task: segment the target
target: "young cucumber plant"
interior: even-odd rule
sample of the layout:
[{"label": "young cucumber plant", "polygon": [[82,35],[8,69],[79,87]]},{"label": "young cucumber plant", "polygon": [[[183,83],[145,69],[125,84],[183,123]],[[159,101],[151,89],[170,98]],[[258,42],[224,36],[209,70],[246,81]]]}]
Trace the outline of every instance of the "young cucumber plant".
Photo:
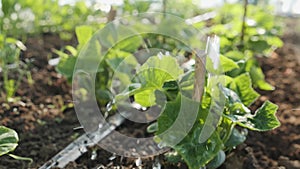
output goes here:
[{"label": "young cucumber plant", "polygon": [[[6,35],[0,34],[0,72],[2,72],[3,84],[3,88],[5,92],[6,101],[14,101],[14,97],[17,90],[25,74],[30,85],[34,82],[32,81],[30,71],[27,70],[28,65],[20,60],[19,58],[20,52],[26,50],[26,48],[22,42],[13,38],[8,38],[4,36]],[[14,74],[13,73],[19,74],[17,78],[10,78],[10,76]]]},{"label": "young cucumber plant", "polygon": [[[261,73],[258,80],[254,80],[253,71],[250,64],[256,61],[248,58],[247,52],[253,53],[252,49],[242,50],[238,48],[236,44],[223,55],[209,52],[205,62],[206,72],[203,72],[204,93],[200,100],[194,99],[196,66],[193,61],[191,66],[185,67],[180,62],[180,55],[188,54],[189,60],[197,60],[195,52],[176,40],[166,36],[151,34],[143,34],[141,38],[132,37],[119,42],[106,53],[97,71],[95,86],[95,91],[99,105],[105,107],[108,102],[115,100],[117,109],[125,99],[131,98],[142,107],[160,107],[161,113],[157,121],[149,126],[148,131],[155,133],[155,141],[161,146],[171,147],[175,153],[166,154],[171,161],[182,160],[192,169],[197,169],[201,167],[216,168],[225,161],[225,153],[245,141],[247,133],[246,129],[257,131],[265,131],[274,129],[280,125],[275,115],[278,106],[267,101],[253,113],[248,107],[260,96],[252,87],[257,86],[264,89],[265,84],[263,75],[259,66],[255,67]],[[92,35],[92,28],[80,27],[75,30],[80,46],[76,49],[70,47],[66,48],[71,54],[56,51],[60,58],[57,70],[71,80],[73,75],[74,67],[79,51]],[[165,55],[159,51],[153,52],[145,57],[134,55],[136,51],[145,48],[148,42],[156,48],[167,51]],[[100,39],[102,50],[114,37],[105,36],[107,39]],[[175,132],[165,135],[174,124],[180,124]],[[179,27],[171,31],[179,31],[175,34],[181,34],[183,30]],[[184,109],[184,118],[178,123],[176,119],[182,115]],[[221,44],[220,52],[223,53],[225,46]],[[185,121],[192,118],[196,121],[193,123]],[[193,39],[193,35],[188,35],[186,39]],[[260,80],[264,80],[262,86],[258,86]],[[173,141],[182,136],[177,143]],[[229,51],[234,55],[228,55]]]},{"label": "young cucumber plant", "polygon": [[[234,127],[237,126],[257,131],[264,131],[271,130],[279,126],[280,124],[275,115],[278,106],[268,101],[267,101],[253,113],[247,108],[257,99],[259,95],[252,87],[251,78],[248,73],[244,73],[236,77],[230,77],[225,75],[213,76],[206,76],[205,92],[201,103],[193,99],[186,93],[194,93],[194,84],[191,78],[194,74],[193,68],[185,74],[182,68],[178,65],[176,59],[170,56],[161,56],[157,55],[150,58],[143,64],[138,72],[139,88],[125,92],[130,96],[134,96],[136,102],[147,107],[161,104],[161,98],[156,95],[158,91],[165,93],[168,99],[157,121],[149,127],[151,131],[155,131],[156,138],[155,139],[160,145],[172,147],[181,157],[191,169],[197,169],[201,167],[215,168],[222,164],[225,159],[224,152],[232,149],[244,141],[246,137],[246,133]],[[174,145],[174,139],[180,137],[185,130],[179,128],[188,126],[183,125],[188,123],[189,117],[181,118],[180,126],[169,135],[162,135],[168,130],[173,127],[182,112],[187,116],[193,111],[197,111],[197,117],[195,122],[191,129],[179,143]],[[208,58],[207,71],[217,73],[225,73],[234,68],[234,62],[229,59],[220,59],[223,70],[213,70],[213,61]],[[224,101],[224,107],[218,107],[223,105],[212,100],[221,102]],[[171,89],[167,87],[173,84]],[[217,84],[213,88],[212,84]],[[221,93],[216,93],[217,89]]]}]

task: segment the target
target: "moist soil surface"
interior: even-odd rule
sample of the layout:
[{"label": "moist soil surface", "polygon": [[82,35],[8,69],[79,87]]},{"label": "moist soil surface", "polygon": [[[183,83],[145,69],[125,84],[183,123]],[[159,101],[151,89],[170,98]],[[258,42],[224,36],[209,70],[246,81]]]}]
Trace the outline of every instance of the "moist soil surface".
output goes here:
[{"label": "moist soil surface", "polygon": [[[51,56],[55,56],[52,51],[69,44],[76,46],[76,40],[67,41],[63,41],[57,35],[49,34],[45,34],[38,37],[29,37],[26,42],[27,50],[20,55],[22,60],[31,60],[30,70],[34,83],[29,84],[25,76],[16,94],[17,98],[15,102],[0,101],[0,124],[15,129],[19,134],[20,140],[19,145],[13,153],[20,156],[29,157],[33,159],[32,163],[16,160],[8,156],[4,156],[0,157],[0,169],[38,168],[84,132],[80,129],[75,129],[80,125],[77,119],[76,114],[70,105],[72,104],[71,87],[63,77],[56,72],[54,67],[48,65],[48,61]],[[287,21],[286,30],[282,38],[285,44],[282,48],[278,49],[268,58],[258,58],[261,65],[266,76],[266,80],[276,88],[274,91],[259,91],[262,95],[253,107],[261,105],[263,101],[268,99],[280,106],[277,115],[282,124],[279,128],[268,132],[250,132],[245,142],[234,150],[228,153],[226,161],[220,168],[225,169],[241,168],[250,169],[280,168],[293,169],[300,168],[300,63],[300,31],[296,32],[300,25],[296,19],[291,19]],[[77,160],[68,164],[66,168],[72,169],[83,168],[113,168],[118,166],[125,168],[137,168],[135,161],[136,159],[124,158],[114,155],[98,147],[94,147],[89,152],[84,154]],[[167,163],[163,156],[142,159],[142,168],[152,168],[154,162],[158,160],[163,168],[187,168],[184,163],[171,164]],[[134,136],[141,137],[145,136],[145,126],[128,122],[117,129],[126,133],[130,133]],[[91,161],[92,150],[97,152],[97,157]]]}]

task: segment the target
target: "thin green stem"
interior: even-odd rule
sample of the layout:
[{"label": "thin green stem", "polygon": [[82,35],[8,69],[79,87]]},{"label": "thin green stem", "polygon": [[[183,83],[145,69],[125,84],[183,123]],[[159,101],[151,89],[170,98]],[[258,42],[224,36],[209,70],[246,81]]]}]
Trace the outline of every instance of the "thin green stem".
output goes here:
[{"label": "thin green stem", "polygon": [[166,12],[167,6],[166,8],[167,4],[167,0],[163,0],[163,13],[165,18],[166,16]]},{"label": "thin green stem", "polygon": [[247,14],[248,0],[244,0],[244,11],[242,24],[241,35],[241,39],[240,39],[242,46],[244,43],[244,39],[246,27],[246,20]]}]

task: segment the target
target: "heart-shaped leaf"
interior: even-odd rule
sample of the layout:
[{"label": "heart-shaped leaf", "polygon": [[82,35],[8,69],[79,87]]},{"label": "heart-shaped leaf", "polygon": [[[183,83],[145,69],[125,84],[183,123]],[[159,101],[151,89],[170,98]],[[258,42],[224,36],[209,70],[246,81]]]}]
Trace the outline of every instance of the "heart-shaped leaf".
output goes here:
[{"label": "heart-shaped leaf", "polygon": [[14,150],[18,145],[19,137],[18,139],[18,134],[13,130],[4,126],[0,126],[0,156],[1,156],[10,152]]}]

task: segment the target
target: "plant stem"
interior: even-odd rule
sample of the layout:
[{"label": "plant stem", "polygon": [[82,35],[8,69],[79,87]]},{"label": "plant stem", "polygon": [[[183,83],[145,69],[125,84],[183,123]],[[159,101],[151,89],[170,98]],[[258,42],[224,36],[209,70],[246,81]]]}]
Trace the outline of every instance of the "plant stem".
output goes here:
[{"label": "plant stem", "polygon": [[116,14],[117,12],[113,7],[112,5],[111,8],[107,16],[107,23],[112,22],[114,19],[115,21]]},{"label": "plant stem", "polygon": [[6,64],[5,63],[2,65],[3,77],[3,86],[6,93],[7,95],[7,90],[6,86],[8,85],[8,72]]},{"label": "plant stem", "polygon": [[[166,16],[166,10],[167,6],[166,8],[167,4],[167,0],[163,0],[163,10],[162,8],[163,12],[163,17],[165,20]],[[166,42],[165,36],[163,36],[162,39],[162,43],[165,44]]]},{"label": "plant stem", "polygon": [[165,18],[166,16],[166,12],[167,0],[163,0],[163,14]]},{"label": "plant stem", "polygon": [[18,67],[19,71],[19,75],[17,80],[15,86],[13,86],[14,90],[13,91],[13,96],[15,96],[15,94],[21,83],[21,81],[25,73],[25,71],[19,68]]},{"label": "plant stem", "polygon": [[193,99],[194,99],[199,102],[201,102],[203,93],[204,91],[205,81],[206,67],[205,69],[206,57],[204,51],[203,53],[199,53],[196,55],[195,62],[196,60],[195,69],[195,75],[194,90],[194,94]]},{"label": "plant stem", "polygon": [[241,41],[242,46],[244,43],[244,39],[246,26],[246,22],[247,12],[248,0],[244,0],[244,11],[242,24],[241,35],[241,40],[240,38]]}]

